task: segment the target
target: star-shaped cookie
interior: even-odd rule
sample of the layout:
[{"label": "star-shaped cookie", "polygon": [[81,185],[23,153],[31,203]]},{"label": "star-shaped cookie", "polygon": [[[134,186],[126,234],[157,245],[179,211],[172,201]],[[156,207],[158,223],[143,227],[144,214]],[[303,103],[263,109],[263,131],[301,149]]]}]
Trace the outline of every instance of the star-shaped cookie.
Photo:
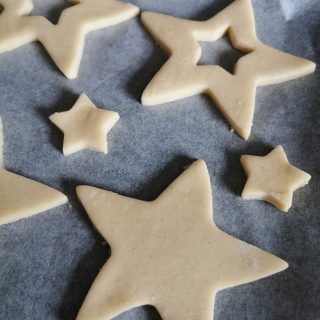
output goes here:
[{"label": "star-shaped cookie", "polygon": [[292,204],[293,192],[307,184],[311,178],[309,174],[293,166],[289,163],[283,148],[279,145],[265,157],[256,156],[242,155],[240,160],[248,179],[242,193],[242,197],[245,199],[256,199],[268,201],[274,205],[282,211],[287,212]]},{"label": "star-shaped cookie", "polygon": [[72,79],[77,77],[86,35],[90,31],[111,26],[120,23],[133,17],[139,13],[139,9],[135,6],[115,0],[68,0],[76,6],[65,9],[61,15],[57,25],[55,25],[43,17],[39,16],[28,16],[32,10],[33,5],[31,0],[1,0],[4,10],[0,16],[0,52],[9,51],[17,48],[32,41],[40,41],[58,67],[67,78]]},{"label": "star-shaped cookie", "polygon": [[[277,83],[297,78],[315,71],[315,63],[288,54],[272,48],[262,43],[256,36],[252,6],[250,0],[236,0],[225,9],[209,20],[201,22],[179,19],[171,16],[149,12],[142,13],[142,22],[151,34],[170,57],[168,61],[154,77],[144,91],[142,97],[142,105],[151,106],[168,102],[202,93],[207,94],[212,98],[223,115],[229,123],[242,138],[247,139],[250,134],[253,119],[256,88],[259,86]],[[232,44],[235,48],[247,54],[238,60],[234,69],[234,75],[228,72],[217,65],[197,65],[201,55],[201,48],[198,41],[215,41],[226,34],[228,34]]]},{"label": "star-shaped cookie", "polygon": [[108,148],[107,147],[106,135],[116,123],[119,119],[119,114],[115,112],[98,108],[93,103],[84,93],[79,98],[74,106],[70,110],[63,112],[53,114],[48,118],[64,133],[63,152],[66,156],[87,148],[93,150],[107,153]]},{"label": "star-shaped cookie", "polygon": [[3,143],[2,122],[0,117],[0,225],[10,223],[39,213],[63,204],[67,202],[68,200],[66,196],[52,188],[35,181],[29,179],[10,172],[5,169],[3,163],[3,155],[2,151]]},{"label": "star-shaped cookie", "polygon": [[79,312],[77,320],[105,320],[110,319],[128,309],[143,305],[152,305],[157,308],[163,320],[179,319],[188,320],[213,320],[213,300],[218,290],[254,281],[281,271],[287,268],[287,263],[279,258],[233,237],[217,228],[212,219],[212,204],[210,178],[204,161],[198,159],[183,173],[154,201],[148,202],[133,199],[89,186],[77,186],[77,194],[94,225],[111,246],[111,257],[96,278]]}]

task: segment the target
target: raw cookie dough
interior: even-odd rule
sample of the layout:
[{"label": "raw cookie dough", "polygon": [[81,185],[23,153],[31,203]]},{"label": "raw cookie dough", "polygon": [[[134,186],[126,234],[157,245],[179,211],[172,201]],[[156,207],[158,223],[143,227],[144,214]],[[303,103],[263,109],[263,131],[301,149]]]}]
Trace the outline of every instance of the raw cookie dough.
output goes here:
[{"label": "raw cookie dough", "polygon": [[200,160],[195,162],[170,185],[156,200],[149,202],[137,200],[99,189],[87,186],[77,186],[77,194],[94,225],[111,246],[111,257],[96,278],[79,312],[77,320],[105,320],[110,319],[128,309],[143,305],[152,305],[157,308],[163,320],[181,319],[186,320],[213,320],[213,300],[218,290],[254,281],[281,271],[287,268],[288,264],[279,258],[233,237],[218,229],[212,221],[212,204],[210,178],[204,161]]},{"label": "raw cookie dough", "polygon": [[97,108],[85,94],[82,94],[79,98],[74,106],[68,111],[53,114],[48,118],[64,133],[63,152],[65,155],[69,155],[73,153],[87,148],[106,153],[108,151],[106,137],[107,134],[120,118],[118,113],[111,111]]},{"label": "raw cookie dough", "polygon": [[[314,72],[316,66],[313,62],[293,56],[272,48],[259,41],[256,36],[252,6],[250,0],[237,0],[215,16],[207,21],[201,22],[180,19],[170,16],[149,12],[142,13],[142,22],[151,34],[170,57],[166,63],[155,76],[144,91],[142,97],[142,105],[151,106],[203,93],[207,94],[212,98],[223,115],[229,123],[242,138],[247,139],[250,134],[254,112],[255,94],[257,86],[272,84],[294,79]],[[198,41],[215,41],[225,35],[229,35],[232,45],[237,49],[248,54],[239,59],[234,68],[234,74],[231,74],[217,65],[197,65],[201,55],[201,48]]]},{"label": "raw cookie dough", "polygon": [[3,163],[3,154],[2,150],[3,146],[3,137],[2,122],[0,117],[0,225],[10,223],[39,213],[63,204],[67,202],[68,200],[66,196],[52,188],[35,181],[26,178],[10,172],[5,169]]},{"label": "raw cookie dough", "polygon": [[0,53],[12,50],[33,41],[40,41],[58,67],[67,78],[72,79],[77,77],[85,41],[85,37],[87,33],[94,30],[111,26],[120,23],[137,15],[140,10],[133,5],[114,0],[68,0],[76,6],[65,9],[62,13],[57,25],[53,24],[45,18],[40,16],[28,16],[32,10],[33,5],[31,0],[0,0],[4,10],[0,16]]},{"label": "raw cookie dough", "polygon": [[245,199],[256,199],[268,201],[274,205],[282,211],[287,212],[292,204],[293,192],[307,184],[311,178],[309,174],[293,166],[289,163],[283,148],[279,145],[265,157],[256,156],[242,155],[240,160],[248,179],[242,193],[242,197]]}]

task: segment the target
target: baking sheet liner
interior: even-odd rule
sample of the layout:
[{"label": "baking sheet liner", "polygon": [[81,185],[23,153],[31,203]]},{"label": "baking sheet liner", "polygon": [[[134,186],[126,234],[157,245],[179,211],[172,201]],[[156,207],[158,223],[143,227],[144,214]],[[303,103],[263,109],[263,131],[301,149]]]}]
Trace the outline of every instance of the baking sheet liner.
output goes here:
[{"label": "baking sheet liner", "polygon": [[[139,22],[139,17],[110,28],[96,31],[88,35],[78,78],[72,81],[63,77],[40,44],[33,43],[0,55],[0,112],[4,125],[4,159],[7,169],[59,189],[69,197],[70,203],[21,221],[0,227],[0,319],[74,319],[93,280],[110,254],[110,248],[94,229],[75,195],[75,187],[82,183],[106,189],[143,200],[153,200],[195,159],[204,159],[208,167],[213,187],[214,220],[219,227],[230,234],[279,256],[291,265],[286,271],[263,280],[219,292],[215,304],[215,319],[260,320],[311,320],[320,319],[320,199],[319,195],[320,133],[319,68],[314,74],[297,80],[258,89],[253,129],[249,141],[244,141],[232,132],[209,98],[200,95],[151,108],[141,107],[140,100],[142,91],[167,58]],[[316,0],[253,0],[258,37],[268,45],[319,63],[320,35],[320,2]],[[241,154],[265,155],[278,144],[283,145],[290,162],[313,176],[309,185],[295,193],[293,207],[286,215],[263,201],[244,201],[239,196],[246,180],[239,161]],[[52,113],[69,109],[84,91],[97,106],[113,110],[120,114],[121,119],[109,134],[109,155],[84,150],[65,158],[61,152],[63,134],[49,122],[48,117]],[[154,11],[197,20],[209,19],[232,1],[190,0],[161,1],[131,0],[143,11]],[[214,49],[208,44],[203,45],[203,58],[206,64],[220,61],[231,68],[234,55],[223,40],[214,44]],[[58,0],[36,0],[34,14],[45,14],[55,22],[65,4]],[[153,307],[142,307],[124,313],[115,319],[161,319]]]}]

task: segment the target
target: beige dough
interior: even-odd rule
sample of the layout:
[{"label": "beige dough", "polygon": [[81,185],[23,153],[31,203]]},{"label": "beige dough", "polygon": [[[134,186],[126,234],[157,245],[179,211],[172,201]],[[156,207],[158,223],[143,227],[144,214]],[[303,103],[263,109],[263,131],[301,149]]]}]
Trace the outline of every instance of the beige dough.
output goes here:
[{"label": "beige dough", "polygon": [[106,135],[116,123],[119,119],[118,113],[111,111],[97,108],[85,94],[82,94],[79,98],[74,106],[70,110],[65,112],[55,113],[48,118],[64,133],[63,152],[65,155],[69,155],[73,153],[87,148],[93,150],[107,153],[107,146]]},{"label": "beige dough", "polygon": [[[170,57],[166,63],[155,76],[144,91],[142,97],[142,105],[151,106],[168,102],[202,93],[207,94],[212,98],[223,115],[229,123],[242,138],[247,139],[250,134],[253,119],[256,87],[259,86],[277,83],[297,78],[314,72],[316,66],[313,62],[293,56],[272,48],[259,41],[256,36],[252,6],[250,0],[237,0],[211,19],[201,22],[180,19],[170,16],[149,12],[142,13],[142,22],[151,34]],[[239,50],[248,54],[239,59],[234,68],[234,74],[231,74],[217,65],[197,65],[201,55],[201,48],[198,41],[215,41],[225,35],[229,35],[232,45]]]},{"label": "beige dough", "polygon": [[242,155],[240,160],[248,179],[241,196],[245,199],[255,199],[268,201],[284,212],[288,211],[292,204],[293,192],[307,184],[311,178],[309,174],[293,166],[289,163],[283,148],[279,145],[265,157],[256,156]]},{"label": "beige dough", "polygon": [[157,308],[163,320],[213,320],[213,301],[218,290],[254,281],[281,271],[287,268],[287,263],[279,258],[233,237],[218,229],[212,221],[212,204],[210,178],[204,161],[200,160],[195,162],[170,185],[155,201],[147,202],[133,199],[110,192],[87,186],[77,186],[77,194],[94,225],[111,246],[111,257],[96,278],[79,312],[77,320],[105,320],[110,319],[128,309],[143,305],[152,305]]},{"label": "beige dough", "polygon": [[35,181],[26,178],[10,172],[5,169],[3,163],[3,155],[2,151],[3,143],[3,137],[2,122],[0,117],[0,225],[10,223],[39,213],[63,204],[67,202],[67,197],[61,193],[52,188]]},{"label": "beige dough", "polygon": [[120,23],[137,15],[140,9],[132,5],[113,0],[70,0],[68,1],[76,5],[64,10],[61,15],[58,23],[56,26],[42,16],[27,16],[32,11],[33,5],[31,0],[1,0],[4,10],[0,16],[0,53],[12,50],[33,41],[40,41],[46,49],[55,63],[65,76],[72,79],[77,77],[85,41],[85,37],[87,33],[94,30],[111,26]]}]

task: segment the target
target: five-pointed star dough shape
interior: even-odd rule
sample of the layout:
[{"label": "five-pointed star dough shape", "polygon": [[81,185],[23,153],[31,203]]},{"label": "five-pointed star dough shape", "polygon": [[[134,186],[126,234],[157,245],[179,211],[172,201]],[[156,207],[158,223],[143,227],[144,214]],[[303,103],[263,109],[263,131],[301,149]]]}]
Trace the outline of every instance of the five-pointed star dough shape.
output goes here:
[{"label": "five-pointed star dough shape", "polygon": [[292,202],[293,192],[307,184],[311,178],[309,174],[293,166],[289,163],[283,148],[279,145],[265,157],[256,156],[242,155],[240,160],[248,179],[242,193],[242,197],[245,199],[256,199],[268,201],[274,205],[282,211],[286,212],[290,209]]},{"label": "five-pointed star dough shape", "polygon": [[[229,123],[242,138],[247,139],[250,134],[254,112],[255,94],[257,86],[272,84],[297,78],[312,73],[315,69],[315,64],[310,61],[290,55],[270,47],[259,41],[256,36],[252,6],[250,0],[237,0],[208,21],[200,22],[180,19],[170,16],[149,12],[142,13],[142,22],[151,34],[170,57],[168,61],[154,77],[144,91],[142,97],[142,105],[151,106],[203,93],[207,94],[212,98],[223,115]],[[229,35],[232,45],[239,50],[248,54],[239,59],[234,68],[234,74],[231,74],[217,65],[206,66],[197,64],[201,56],[201,48],[198,41],[215,41],[225,34]]]},{"label": "five-pointed star dough shape", "polygon": [[0,53],[12,50],[33,41],[40,41],[58,67],[67,78],[72,79],[77,77],[85,41],[85,37],[87,33],[94,30],[111,26],[120,23],[133,17],[139,13],[139,9],[135,6],[115,0],[67,0],[76,5],[64,10],[61,15],[58,23],[56,26],[42,16],[27,16],[32,11],[33,5],[31,0],[1,0],[4,10],[0,16]]},{"label": "five-pointed star dough shape", "polygon": [[279,258],[233,237],[217,228],[212,219],[212,204],[210,178],[204,161],[198,160],[180,175],[156,200],[149,202],[137,200],[85,185],[77,187],[77,194],[94,225],[111,246],[111,257],[96,278],[79,312],[77,320],[105,320],[110,319],[128,309],[143,305],[152,305],[157,308],[163,320],[213,320],[213,300],[218,290],[257,280],[288,268],[287,263]]},{"label": "five-pointed star dough shape", "polygon": [[108,148],[107,147],[106,135],[116,123],[119,119],[119,114],[115,112],[98,108],[93,103],[84,93],[79,98],[74,106],[70,110],[63,112],[53,114],[48,118],[64,133],[63,152],[66,156],[87,148],[89,149],[107,153]]},{"label": "five-pointed star dough shape", "polygon": [[2,150],[3,144],[3,137],[2,122],[0,117],[0,225],[10,223],[39,213],[63,204],[67,202],[68,200],[66,196],[58,191],[52,188],[32,180],[7,171],[4,167],[3,162],[3,154]]}]

